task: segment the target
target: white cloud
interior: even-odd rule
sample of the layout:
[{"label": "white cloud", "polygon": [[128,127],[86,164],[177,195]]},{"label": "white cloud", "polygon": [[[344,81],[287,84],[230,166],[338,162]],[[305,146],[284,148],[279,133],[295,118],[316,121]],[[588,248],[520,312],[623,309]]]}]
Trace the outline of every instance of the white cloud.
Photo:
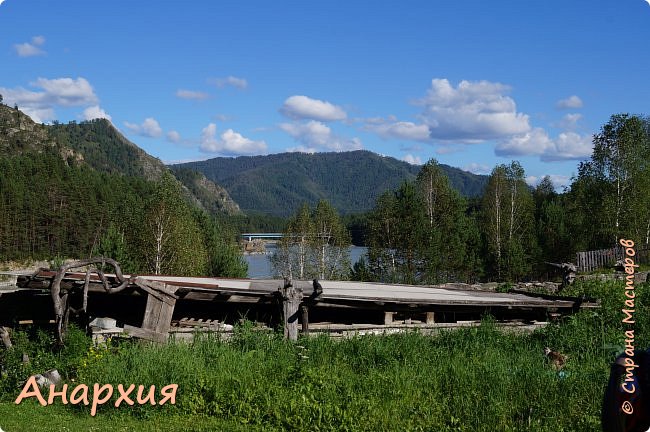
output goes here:
[{"label": "white cloud", "polygon": [[172,130],[167,133],[166,137],[168,141],[177,144],[181,142],[182,142],[182,138],[180,134],[176,131]]},{"label": "white cloud", "polygon": [[31,38],[31,43],[27,42],[19,44],[14,44],[14,48],[19,57],[28,57],[42,55],[46,53],[40,48],[45,42],[45,38],[42,36],[35,36]]},{"label": "white cloud", "polygon": [[183,99],[190,100],[204,100],[209,98],[210,96],[209,94],[204,92],[179,89],[176,93],[176,97]]},{"label": "white cloud", "polygon": [[591,135],[580,135],[574,132],[564,132],[559,134],[556,139],[551,139],[548,135],[546,131],[541,128],[536,128],[531,131],[522,135],[517,135],[498,143],[495,149],[495,153],[499,156],[523,156],[538,155],[543,162],[550,162],[564,160],[579,160],[588,158],[591,155],[593,147]]},{"label": "white cloud", "polygon": [[367,119],[366,124],[363,128],[365,130],[377,133],[381,138],[392,138],[413,141],[422,141],[424,142],[431,141],[429,134],[429,127],[424,124],[417,124],[412,122],[388,120],[384,121],[382,119],[373,118]]},{"label": "white cloud", "polygon": [[28,90],[22,87],[12,88],[0,87],[0,92],[3,96],[6,104],[10,105],[17,104],[21,110],[30,116],[37,122],[43,122],[55,119],[54,108],[58,106],[68,107],[77,106],[90,106],[98,104],[98,99],[90,83],[82,77],[76,79],[70,78],[63,78],[51,79],[39,78],[29,85],[42,91],[36,91]]},{"label": "white cloud", "polygon": [[52,79],[38,78],[35,82],[31,83],[32,86],[41,88],[46,92],[33,94],[37,100],[48,99],[52,104],[69,107],[74,106],[80,106],[97,103],[98,99],[94,92],[93,88],[87,80],[83,78],[71,79],[73,78],[64,78]]},{"label": "white cloud", "polygon": [[202,130],[200,150],[207,153],[217,153],[227,155],[257,154],[266,152],[267,146],[265,141],[255,141],[247,138],[236,132],[231,129],[226,130],[219,138],[216,137],[217,129],[215,123],[211,123]]},{"label": "white cloud", "polygon": [[313,154],[315,153],[319,150],[313,147],[307,147],[302,145],[298,145],[300,146],[291,147],[284,149],[288,152],[295,152]]},{"label": "white cloud", "polygon": [[472,173],[481,175],[488,174],[491,172],[491,168],[489,166],[482,164],[474,162],[467,165],[462,168],[465,171],[471,172]]},{"label": "white cloud", "polygon": [[110,121],[112,120],[112,117],[108,114],[98,105],[94,105],[88,107],[84,110],[82,115],[85,120],[100,119],[106,119]]},{"label": "white cloud", "polygon": [[301,95],[295,95],[286,99],[283,105],[280,109],[281,113],[290,118],[297,119],[308,119],[322,121],[344,120],[347,116],[346,112],[340,107],[329,102],[311,98]]},{"label": "white cloud", "polygon": [[556,126],[566,130],[574,130],[577,126],[579,121],[583,118],[582,114],[576,113],[569,113],[564,116]]},{"label": "white cloud", "polygon": [[553,146],[552,141],[544,129],[540,128],[536,128],[524,134],[511,137],[509,139],[499,142],[495,149],[495,153],[499,156],[515,156],[542,155]]},{"label": "white cloud", "polygon": [[567,98],[559,100],[555,106],[559,109],[574,109],[583,107],[583,101],[577,95],[573,95]]},{"label": "white cloud", "polygon": [[317,150],[343,151],[356,150],[363,148],[361,141],[357,137],[350,139],[341,137],[333,133],[330,127],[319,121],[311,120],[305,123],[286,123],[280,124],[280,128],[304,146],[290,148],[292,150],[301,149],[297,151],[313,152]]},{"label": "white cloud", "polygon": [[124,122],[125,126],[132,132],[136,134],[141,136],[148,137],[157,138],[163,135],[162,129],[157,121],[154,118],[150,117],[144,120],[142,124],[135,124],[127,122]]},{"label": "white cloud", "polygon": [[577,160],[586,159],[590,157],[593,151],[593,139],[592,135],[582,135],[572,132],[565,132],[559,134],[557,138],[554,141],[554,147],[541,156],[541,160],[545,162],[550,162],[564,160]]},{"label": "white cloud", "polygon": [[422,161],[420,157],[418,156],[414,156],[410,154],[406,154],[402,159],[404,161],[412,165],[422,165]]},{"label": "white cloud", "polygon": [[[562,175],[551,174],[547,176],[549,176],[557,192],[558,191],[564,187],[569,185],[571,180],[570,176]],[[527,176],[525,179],[526,183],[533,187],[536,187],[542,181],[545,176]]]},{"label": "white cloud", "polygon": [[248,87],[248,83],[246,79],[233,76],[230,76],[222,78],[213,78],[208,80],[208,82],[220,88],[224,87],[229,86],[235,87],[239,89],[245,89]]},{"label": "white cloud", "polygon": [[498,83],[486,81],[462,81],[454,88],[447,79],[433,79],[431,86],[425,97],[416,103],[424,107],[424,111],[420,116],[425,124],[429,126],[431,138],[446,141],[474,143],[492,139],[501,139],[511,135],[525,133],[530,131],[529,116],[516,111],[515,101],[505,94],[510,90],[508,86]]}]

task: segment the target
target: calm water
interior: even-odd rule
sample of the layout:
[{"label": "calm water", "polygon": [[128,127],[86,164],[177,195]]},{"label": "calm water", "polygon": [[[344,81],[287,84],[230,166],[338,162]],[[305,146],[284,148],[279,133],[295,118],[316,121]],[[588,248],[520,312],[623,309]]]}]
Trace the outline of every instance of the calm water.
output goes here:
[{"label": "calm water", "polygon": [[[269,278],[273,277],[272,271],[269,259],[271,255],[276,251],[276,244],[266,244],[267,255],[260,254],[256,255],[245,255],[244,257],[248,263],[248,278]],[[350,246],[350,259],[352,264],[356,263],[361,255],[367,253],[367,247]]]}]

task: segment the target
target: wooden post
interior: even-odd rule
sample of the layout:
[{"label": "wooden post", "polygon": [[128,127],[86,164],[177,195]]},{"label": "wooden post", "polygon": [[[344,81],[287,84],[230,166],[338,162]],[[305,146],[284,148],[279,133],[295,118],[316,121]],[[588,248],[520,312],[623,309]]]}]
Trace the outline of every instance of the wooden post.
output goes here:
[{"label": "wooden post", "polygon": [[302,334],[304,335],[308,335],[309,333],[309,326],[308,307],[307,305],[303,305],[301,306],[302,324]]},{"label": "wooden post", "polygon": [[282,307],[283,313],[284,337],[295,341],[298,337],[298,313],[303,294],[301,289],[295,288],[289,280],[285,280],[285,283],[283,287],[279,289],[282,299],[283,306]]},{"label": "wooden post", "polygon": [[12,342],[11,342],[9,333],[7,329],[3,327],[0,327],[0,338],[2,341],[6,349],[11,349],[12,347]]},{"label": "wooden post", "polygon": [[384,317],[384,325],[389,325],[393,324],[393,319],[395,312],[385,312]]},{"label": "wooden post", "polygon": [[429,325],[433,324],[435,323],[434,312],[426,312],[426,324]]}]

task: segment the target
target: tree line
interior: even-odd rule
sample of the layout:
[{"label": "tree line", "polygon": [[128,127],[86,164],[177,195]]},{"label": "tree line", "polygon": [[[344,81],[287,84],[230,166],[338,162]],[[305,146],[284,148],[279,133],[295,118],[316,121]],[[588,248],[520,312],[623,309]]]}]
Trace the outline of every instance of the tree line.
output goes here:
[{"label": "tree line", "polygon": [[[369,252],[347,274],[342,267],[337,271],[340,276],[360,280],[415,284],[432,284],[452,281],[473,282],[480,280],[515,281],[549,276],[553,270],[545,263],[575,261],[576,251],[613,247],[621,237],[633,238],[641,248],[650,248],[650,119],[639,115],[616,114],[593,137],[593,154],[589,159],[581,162],[571,184],[559,194],[548,175],[534,189],[526,183],[524,170],[518,161],[498,165],[492,171],[481,197],[464,198],[452,187],[448,177],[434,159],[422,167],[415,180],[403,182],[397,189],[385,192],[376,200],[374,208],[365,215],[347,219],[348,225],[363,232],[361,236]],[[309,278],[322,276],[312,258],[302,258],[316,255],[325,242],[313,222],[317,212],[304,205],[290,221],[274,266],[282,274],[292,273]],[[338,235],[331,238],[327,245],[333,251],[351,237],[334,211]],[[325,201],[317,206],[329,206]]]},{"label": "tree line", "polygon": [[168,171],[159,181],[151,181],[136,177],[99,172],[83,164],[67,164],[55,150],[0,158],[0,260],[51,259],[55,257],[69,257],[106,256],[118,260],[126,272],[165,274],[246,277],[247,268],[236,245],[234,232],[223,223],[187,202],[180,185]]}]

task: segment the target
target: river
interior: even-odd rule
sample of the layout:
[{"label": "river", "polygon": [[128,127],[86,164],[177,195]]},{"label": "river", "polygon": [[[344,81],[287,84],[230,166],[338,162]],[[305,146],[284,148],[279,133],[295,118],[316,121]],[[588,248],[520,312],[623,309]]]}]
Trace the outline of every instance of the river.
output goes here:
[{"label": "river", "polygon": [[[269,258],[276,251],[276,244],[267,242],[266,247],[267,254],[257,254],[243,255],[248,264],[248,278],[258,279],[271,278],[274,276],[273,275]],[[367,252],[367,248],[365,247],[352,246],[349,248],[350,252],[350,260],[352,265],[358,261],[359,257]]]}]

